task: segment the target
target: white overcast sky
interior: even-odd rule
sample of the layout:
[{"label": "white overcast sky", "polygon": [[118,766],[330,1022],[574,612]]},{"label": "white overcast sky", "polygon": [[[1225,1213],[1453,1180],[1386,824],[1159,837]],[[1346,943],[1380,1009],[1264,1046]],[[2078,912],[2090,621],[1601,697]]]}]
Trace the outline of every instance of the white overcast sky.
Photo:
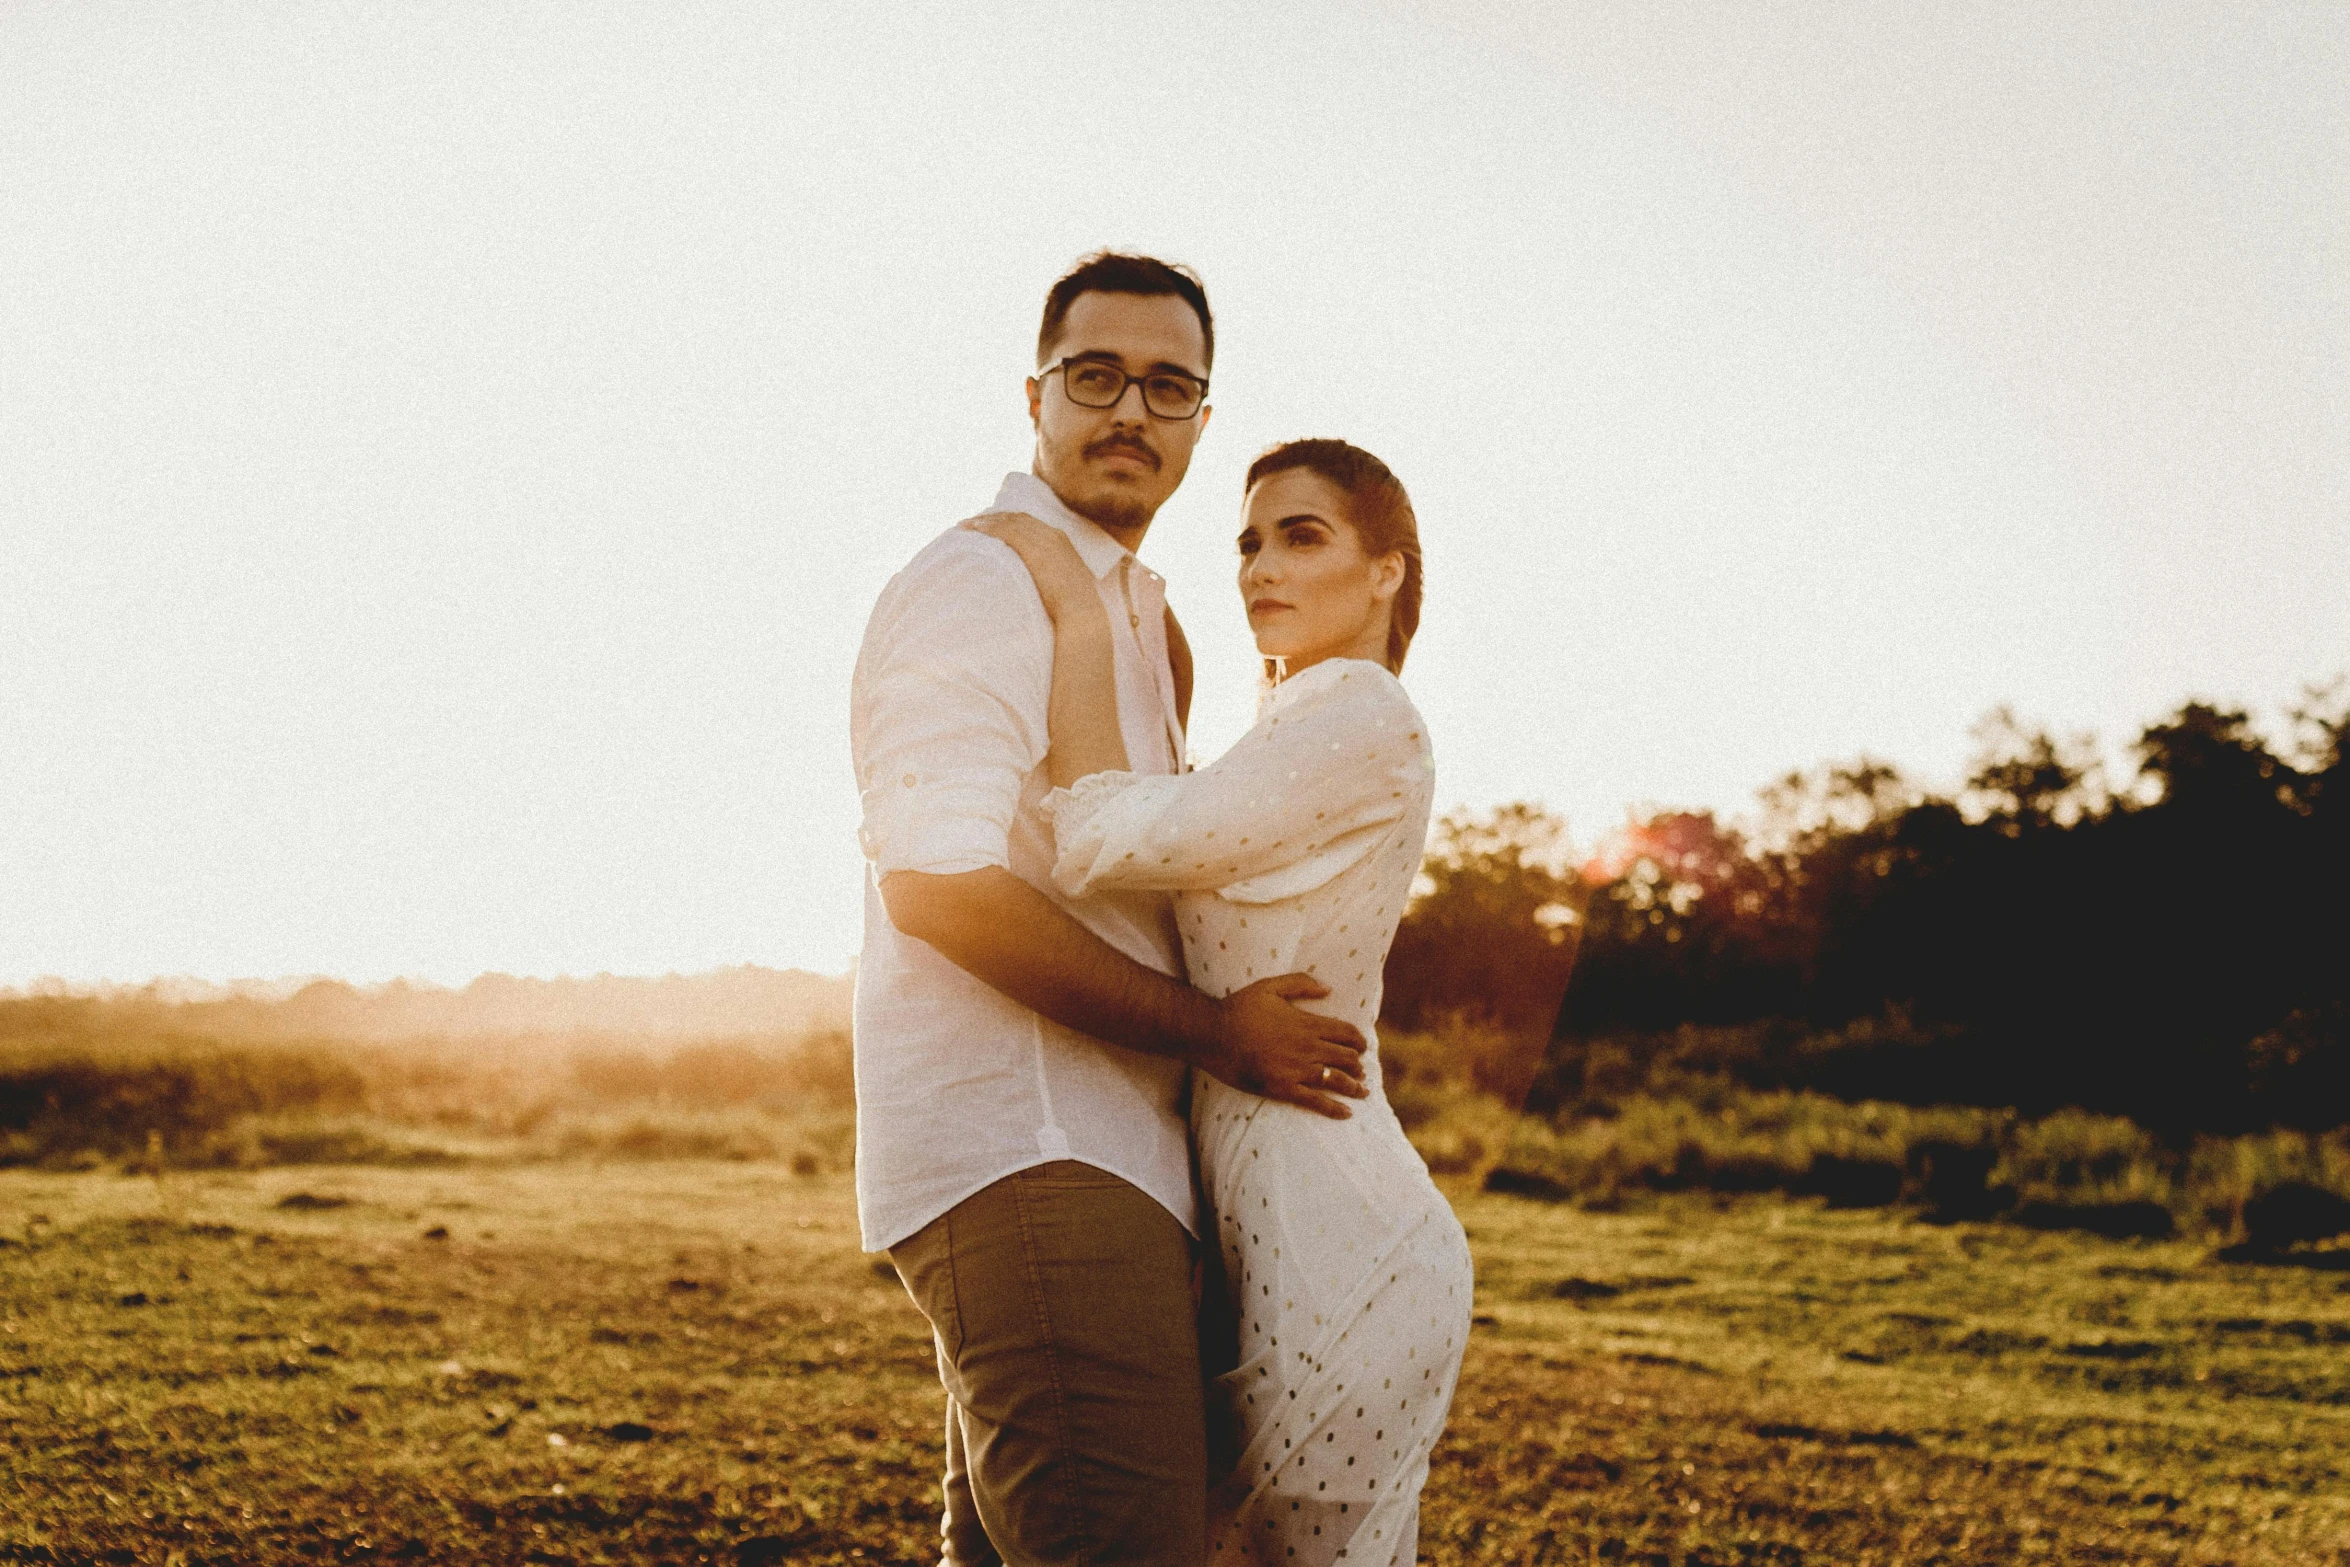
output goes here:
[{"label": "white overcast sky", "polygon": [[2334,3],[1436,6],[117,4],[71,0],[0,7],[0,979],[693,971],[743,961],[838,971],[854,957],[860,888],[845,695],[863,615],[890,572],[1030,455],[1021,394],[1043,290],[1083,250],[1138,246],[1199,267],[1219,315],[1212,430],[1148,542],[1202,653],[1197,750],[1212,755],[1246,726],[1253,680],[1229,568],[1244,464],[1276,438],[1335,433],[1386,456],[1418,502],[1430,590],[1409,680],[1437,738],[1442,803],[1543,799],[1587,842],[1643,802],[1741,811],[1774,775],[1866,751],[1948,784],[1991,705],[2118,744],[2190,694],[2277,712],[2350,664],[2350,9]]}]

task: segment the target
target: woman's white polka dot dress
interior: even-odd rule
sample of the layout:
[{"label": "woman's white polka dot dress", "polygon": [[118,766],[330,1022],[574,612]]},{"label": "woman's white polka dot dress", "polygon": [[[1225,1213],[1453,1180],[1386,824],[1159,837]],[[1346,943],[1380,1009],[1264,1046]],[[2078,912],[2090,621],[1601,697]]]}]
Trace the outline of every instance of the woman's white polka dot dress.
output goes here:
[{"label": "woman's white polka dot dress", "polygon": [[[1213,1390],[1239,1432],[1240,1462],[1216,1490],[1212,1561],[1382,1567],[1416,1561],[1418,1500],[1465,1349],[1474,1281],[1463,1231],[1380,1093],[1375,1050],[1366,1055],[1373,1093],[1343,1122],[1256,1098],[1201,1075],[1194,1090],[1193,1133],[1240,1329],[1240,1362]],[[1048,800],[1058,840],[1057,883],[1073,894],[1101,886],[1172,888],[1192,983],[1219,996],[1271,975],[1307,971],[1333,991],[1314,1006],[1374,1034],[1384,961],[1424,849],[1434,783],[1425,727],[1399,682],[1379,664],[1338,659],[1313,666],[1271,691],[1255,728],[1210,768],[1172,777],[1096,774]]]}]

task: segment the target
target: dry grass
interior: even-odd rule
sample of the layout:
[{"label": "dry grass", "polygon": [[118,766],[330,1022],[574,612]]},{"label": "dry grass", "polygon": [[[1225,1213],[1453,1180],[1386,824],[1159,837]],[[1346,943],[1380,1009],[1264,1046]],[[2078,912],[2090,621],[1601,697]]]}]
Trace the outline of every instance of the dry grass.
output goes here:
[{"label": "dry grass", "polygon": [[0,996],[0,1167],[218,1169],[314,1163],[428,1165],[595,1157],[765,1159],[807,1170],[847,1168],[853,1141],[851,1050],[845,1029],[719,1036],[551,1032],[396,1038],[296,1037],[288,1031],[304,1017],[302,1002],[165,1004],[137,993],[127,999]]},{"label": "dry grass", "polygon": [[[899,1287],[856,1251],[849,1183],[766,1163],[628,1161],[430,1169],[347,1167],[125,1176],[0,1171],[0,1562],[269,1564],[295,1561],[912,1562],[933,1560],[938,1397],[925,1330]],[[1479,1330],[1428,1495],[1423,1552],[1429,1562],[1868,1563],[2350,1563],[2350,1276],[2318,1253],[2291,1267],[2215,1264],[2201,1246],[2100,1241],[1759,1199],[1669,1198],[1610,1215],[1477,1194],[1460,1199],[1480,1262]]]},{"label": "dry grass", "polygon": [[1428,1543],[1462,1542],[1460,1561],[1630,1559],[1664,1562],[2350,1562],[2350,1295],[2350,1252],[2267,1269],[2219,1264],[2187,1243],[2120,1243],[1986,1225],[1934,1226],[1765,1198],[1728,1203],[1683,1196],[1604,1215],[1492,1197],[1468,1205],[1487,1335],[1447,1451],[1475,1461],[1438,1478],[1455,1502]]}]

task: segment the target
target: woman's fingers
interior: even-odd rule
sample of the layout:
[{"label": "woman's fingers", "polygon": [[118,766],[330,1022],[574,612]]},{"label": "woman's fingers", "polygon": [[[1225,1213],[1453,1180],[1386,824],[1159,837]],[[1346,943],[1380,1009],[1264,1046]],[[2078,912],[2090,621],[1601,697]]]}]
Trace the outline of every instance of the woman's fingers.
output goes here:
[{"label": "woman's fingers", "polygon": [[1069,537],[1027,513],[995,512],[965,520],[960,526],[993,537],[1013,549],[1027,569],[1056,626],[1065,612],[1085,613],[1085,607],[1098,599],[1098,587]]},{"label": "woman's fingers", "polygon": [[960,526],[993,537],[1013,548],[1034,569],[1049,541],[1059,536],[1038,519],[1023,513],[995,512],[965,520]]},{"label": "woman's fingers", "polygon": [[1056,542],[1074,552],[1065,537],[1039,519],[1024,513],[996,512],[969,519],[961,526],[987,534],[1009,544],[1025,557],[1049,558]]}]

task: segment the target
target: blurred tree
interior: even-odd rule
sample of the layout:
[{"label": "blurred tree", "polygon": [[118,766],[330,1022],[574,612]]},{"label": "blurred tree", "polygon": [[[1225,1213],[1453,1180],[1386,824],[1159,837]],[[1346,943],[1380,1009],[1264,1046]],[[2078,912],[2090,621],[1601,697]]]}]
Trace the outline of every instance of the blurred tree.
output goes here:
[{"label": "blurred tree", "polygon": [[2290,779],[2299,776],[2258,737],[2243,710],[2222,710],[2201,702],[2188,702],[2167,721],[2144,728],[2135,748],[2140,759],[2139,776],[2157,786],[2157,803],[2208,816],[2238,813],[2248,822],[2293,799]]},{"label": "blurred tree", "polygon": [[1934,797],[1874,759],[1788,776],[1768,789],[1751,837],[1703,812],[1659,812],[1610,835],[1574,874],[1564,869],[1564,827],[1532,805],[1443,820],[1388,966],[1388,1017],[1421,1028],[1463,1016],[1526,1032],[1573,969],[1536,1099],[1561,1104],[1585,1094],[1585,1065],[1606,1055],[1610,1083],[1730,1073],[1759,1086],[1800,1086],[1922,1103],[1948,1100],[2042,1112],[2068,1104],[2134,1116],[2172,1138],[2278,1123],[2314,1127],[2350,1124],[2350,713],[2350,680],[2307,693],[2286,750],[2273,749],[2242,711],[2191,701],[2138,735],[2134,787],[2109,790],[2092,739],[2059,740],[2000,708],[1975,727],[1976,755],[1955,797]]},{"label": "blurred tree", "polygon": [[2008,837],[2053,826],[2071,826],[2085,816],[2097,814],[2108,801],[2094,739],[2083,735],[2061,744],[2042,729],[2027,729],[2009,707],[2001,706],[1979,721],[1972,732],[1978,747],[1960,802],[1977,818],[1994,820]]},{"label": "blurred tree", "polygon": [[2339,814],[2350,809],[2350,676],[2325,685],[2306,688],[2302,700],[2288,715],[2294,731],[2296,763],[2301,781],[2300,803],[2314,815]]},{"label": "blurred tree", "polygon": [[1520,802],[1480,814],[1456,810],[1436,822],[1418,887],[1388,956],[1383,1016],[1402,1028],[1432,1028],[1463,1018],[1539,1041],[1546,1036],[1576,955],[1585,889],[1567,866],[1566,825],[1538,805]]}]

